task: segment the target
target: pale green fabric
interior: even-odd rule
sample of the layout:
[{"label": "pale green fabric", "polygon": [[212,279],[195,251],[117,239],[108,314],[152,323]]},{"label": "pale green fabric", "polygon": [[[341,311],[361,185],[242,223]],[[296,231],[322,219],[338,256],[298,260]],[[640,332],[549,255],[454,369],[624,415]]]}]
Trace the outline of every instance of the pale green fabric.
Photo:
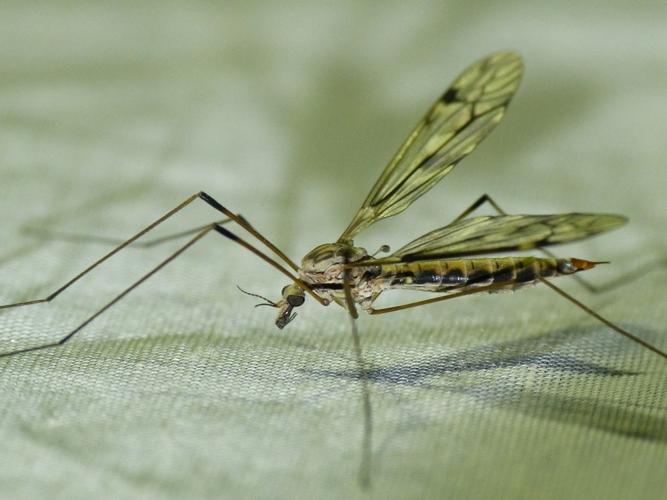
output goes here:
[{"label": "pale green fabric", "polygon": [[[45,239],[27,229],[126,237],[201,188],[241,213],[297,260],[313,246],[338,237],[387,161],[422,113],[464,66],[491,51],[509,48],[522,52],[528,71],[505,121],[483,146],[410,210],[367,231],[356,242],[374,250],[384,242],[396,247],[450,220],[484,191],[512,212],[610,211],[628,215],[632,224],[614,233],[559,250],[560,255],[613,260],[613,265],[588,273],[591,281],[602,284],[665,255],[667,20],[664,2],[541,2],[390,2],[376,3],[234,2],[43,2],[40,6],[3,1],[0,19],[0,302],[5,303],[47,295],[108,249],[104,245]],[[13,500],[43,498],[290,498],[657,499],[667,492],[667,363],[624,339],[546,289],[462,300],[359,321],[365,355],[370,364],[374,427],[372,489],[363,492],[357,483],[362,425],[360,392],[346,315],[337,305],[324,309],[310,300],[284,332],[273,327],[273,310],[252,307],[257,301],[238,292],[236,285],[276,300],[286,280],[253,256],[212,234],[60,349],[0,359],[0,498]],[[178,242],[148,250],[127,250],[49,304],[1,312],[2,351],[32,345],[64,335],[177,247]],[[596,296],[563,279],[559,283],[604,315],[667,350],[666,272],[655,266],[630,285]],[[220,216],[199,202],[156,231],[161,235],[213,221]],[[387,304],[414,297],[393,296]]]}]

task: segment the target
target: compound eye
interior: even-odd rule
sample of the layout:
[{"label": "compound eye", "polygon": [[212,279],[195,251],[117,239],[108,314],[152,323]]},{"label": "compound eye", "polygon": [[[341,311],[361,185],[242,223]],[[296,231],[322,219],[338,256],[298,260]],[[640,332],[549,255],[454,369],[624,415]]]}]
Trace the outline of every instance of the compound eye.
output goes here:
[{"label": "compound eye", "polygon": [[301,306],[304,302],[305,300],[305,296],[303,295],[288,295],[286,299],[289,305],[295,307]]}]

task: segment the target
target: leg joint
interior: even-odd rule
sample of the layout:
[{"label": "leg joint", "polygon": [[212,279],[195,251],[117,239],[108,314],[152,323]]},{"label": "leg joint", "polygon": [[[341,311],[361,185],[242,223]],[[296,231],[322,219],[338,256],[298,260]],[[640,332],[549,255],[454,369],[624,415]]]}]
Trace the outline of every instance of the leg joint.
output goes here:
[{"label": "leg joint", "polygon": [[226,214],[226,210],[224,206],[222,205],[212,197],[205,192],[204,191],[200,191],[197,195],[198,197],[214,208]]}]

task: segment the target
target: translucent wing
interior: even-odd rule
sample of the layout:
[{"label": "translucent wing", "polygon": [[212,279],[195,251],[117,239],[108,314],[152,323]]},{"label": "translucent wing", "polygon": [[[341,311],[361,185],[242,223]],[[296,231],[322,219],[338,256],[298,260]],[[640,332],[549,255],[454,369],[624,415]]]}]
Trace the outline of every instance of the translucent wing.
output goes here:
[{"label": "translucent wing", "polygon": [[608,214],[586,214],[572,213],[552,215],[516,215],[484,216],[465,219],[431,232],[409,243],[394,253],[390,258],[397,257],[405,261],[450,257],[500,251],[522,250],[579,240],[618,227],[628,220],[623,216]]},{"label": "translucent wing", "polygon": [[523,67],[520,57],[513,52],[499,52],[486,57],[467,68],[432,106],[403,144],[385,169],[348,227],[338,241],[350,241],[362,229],[381,219],[400,213],[448,173],[458,162],[472,151],[500,121],[512,96],[518,87],[522,75]]}]

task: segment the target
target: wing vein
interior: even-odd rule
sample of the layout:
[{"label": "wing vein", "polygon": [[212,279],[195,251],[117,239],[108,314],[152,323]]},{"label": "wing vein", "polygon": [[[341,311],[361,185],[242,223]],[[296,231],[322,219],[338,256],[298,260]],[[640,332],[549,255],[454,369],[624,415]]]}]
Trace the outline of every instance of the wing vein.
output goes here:
[{"label": "wing vein", "polygon": [[523,70],[521,59],[517,54],[510,52],[499,52],[488,56],[465,69],[432,106],[398,150],[381,175],[347,228],[340,237],[338,241],[351,241],[360,231],[381,219],[398,214],[432,187],[477,146],[503,118],[506,108],[519,85]]}]

